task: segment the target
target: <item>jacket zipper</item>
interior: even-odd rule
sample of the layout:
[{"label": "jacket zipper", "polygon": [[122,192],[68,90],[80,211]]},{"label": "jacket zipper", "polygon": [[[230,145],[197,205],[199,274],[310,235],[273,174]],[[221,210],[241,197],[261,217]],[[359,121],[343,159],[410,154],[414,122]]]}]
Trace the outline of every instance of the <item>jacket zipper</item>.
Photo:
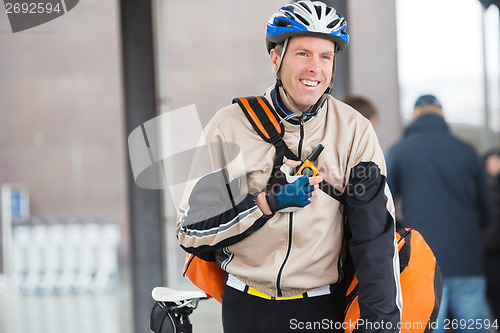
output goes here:
[{"label": "jacket zipper", "polygon": [[[288,229],[289,227],[288,238],[288,246],[286,255],[282,263],[278,272],[277,280],[276,285],[278,297],[282,297],[281,283],[281,279],[285,264],[287,263],[291,250],[292,245],[293,225],[293,212],[289,212],[289,222]],[[300,123],[300,136],[298,146],[298,155],[299,161],[301,158],[301,154],[304,137],[304,127],[303,129],[304,120],[305,119],[301,118]]]},{"label": "jacket zipper", "polygon": [[283,296],[281,288],[281,278],[284,267],[287,261],[291,251],[292,236],[293,224],[293,213],[289,213],[289,224],[288,241],[288,245],[287,252],[285,258],[282,263],[278,273],[277,280],[276,284],[278,297],[282,297]]},{"label": "jacket zipper", "polygon": [[304,138],[304,120],[305,119],[301,118],[300,123],[300,135],[298,147],[298,156],[299,160],[301,159],[301,155],[303,142]]}]

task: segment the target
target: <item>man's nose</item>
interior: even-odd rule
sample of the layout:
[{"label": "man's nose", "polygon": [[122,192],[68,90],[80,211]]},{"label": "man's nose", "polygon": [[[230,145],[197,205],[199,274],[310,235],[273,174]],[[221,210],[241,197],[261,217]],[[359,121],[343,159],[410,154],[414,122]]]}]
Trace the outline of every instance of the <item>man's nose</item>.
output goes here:
[{"label": "man's nose", "polygon": [[314,73],[318,72],[320,68],[320,59],[319,59],[315,57],[311,57],[309,62],[308,65],[308,71]]}]

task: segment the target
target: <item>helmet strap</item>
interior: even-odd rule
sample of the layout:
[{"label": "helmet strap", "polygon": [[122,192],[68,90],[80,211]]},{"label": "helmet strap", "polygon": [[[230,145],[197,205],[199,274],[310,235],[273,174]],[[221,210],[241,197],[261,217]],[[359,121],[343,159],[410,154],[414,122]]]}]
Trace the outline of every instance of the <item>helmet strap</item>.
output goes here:
[{"label": "helmet strap", "polygon": [[286,51],[289,40],[289,38],[287,38],[284,42],[282,51],[281,52],[278,64],[278,67],[275,73],[276,77],[277,84],[283,91],[284,101],[286,106],[290,108],[293,113],[290,115],[285,118],[299,117],[302,116],[302,111],[299,110],[290,100],[288,96],[288,94],[282,83],[280,76],[280,72],[282,61]]},{"label": "helmet strap", "polygon": [[275,73],[277,80],[280,80],[280,70],[283,58],[285,54],[287,47],[289,39],[288,37],[284,42],[282,51],[281,52],[279,60],[278,67]]},{"label": "helmet strap", "polygon": [[293,113],[285,118],[300,117],[303,115],[303,112],[298,109],[295,105],[295,104],[291,102],[288,96],[288,94],[286,90],[282,84],[281,80],[277,80],[278,85],[282,88],[283,92],[284,101],[285,103],[285,107],[289,107]]}]

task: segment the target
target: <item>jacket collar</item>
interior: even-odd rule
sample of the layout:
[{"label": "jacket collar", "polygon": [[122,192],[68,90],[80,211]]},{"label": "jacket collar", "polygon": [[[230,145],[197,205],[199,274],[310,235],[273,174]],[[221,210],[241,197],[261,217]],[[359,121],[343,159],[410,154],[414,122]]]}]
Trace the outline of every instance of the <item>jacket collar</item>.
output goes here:
[{"label": "jacket collar", "polygon": [[[274,85],[276,86],[270,88],[266,91],[266,95],[269,96],[273,104],[274,108],[280,117],[284,119],[291,114],[285,110],[283,103],[279,100],[278,93],[278,85]],[[329,102],[325,102],[322,108],[319,109],[317,114],[306,118],[304,122],[308,122],[318,117],[322,112],[325,107]],[[292,118],[288,118],[284,121],[294,125],[300,125],[300,119],[296,117]]]},{"label": "jacket collar", "polygon": [[444,118],[438,115],[434,114],[426,114],[419,117],[414,121],[410,124],[405,132],[405,135],[409,135],[409,134],[426,132],[427,133],[449,133],[449,127]]}]

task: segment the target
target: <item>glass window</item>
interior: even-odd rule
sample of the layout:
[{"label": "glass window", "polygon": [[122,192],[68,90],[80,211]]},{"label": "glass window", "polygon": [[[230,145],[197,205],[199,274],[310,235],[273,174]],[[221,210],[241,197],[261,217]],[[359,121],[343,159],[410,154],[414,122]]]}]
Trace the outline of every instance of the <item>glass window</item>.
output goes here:
[{"label": "glass window", "polygon": [[[492,5],[483,15],[483,8],[478,0],[397,0],[398,56],[402,120],[406,123],[410,120],[414,102],[419,95],[426,93],[433,93],[442,101],[447,121],[454,125],[465,125],[480,128],[487,122],[490,129],[499,131],[499,88],[498,75],[500,62],[498,47],[500,39],[499,35],[498,8]],[[485,117],[485,109],[489,109],[489,119]]]}]

